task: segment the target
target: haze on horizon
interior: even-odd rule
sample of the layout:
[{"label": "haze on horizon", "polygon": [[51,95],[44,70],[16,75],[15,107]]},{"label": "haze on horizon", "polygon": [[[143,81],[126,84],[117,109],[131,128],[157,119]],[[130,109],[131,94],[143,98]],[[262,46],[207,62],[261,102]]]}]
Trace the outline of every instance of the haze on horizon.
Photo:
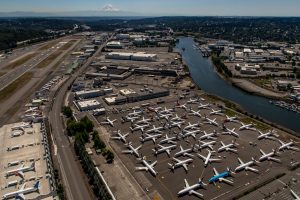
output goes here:
[{"label": "haze on horizon", "polygon": [[280,0],[211,0],[142,0],[89,0],[85,1],[79,0],[53,0],[49,1],[37,0],[26,0],[26,4],[23,0],[1,0],[0,12],[25,12],[48,13],[60,13],[60,15],[71,13],[80,13],[79,15],[89,16],[89,12],[93,15],[105,16],[106,14],[120,16],[120,15],[135,16],[198,16],[299,16],[300,4],[300,0],[288,0],[284,1]]}]

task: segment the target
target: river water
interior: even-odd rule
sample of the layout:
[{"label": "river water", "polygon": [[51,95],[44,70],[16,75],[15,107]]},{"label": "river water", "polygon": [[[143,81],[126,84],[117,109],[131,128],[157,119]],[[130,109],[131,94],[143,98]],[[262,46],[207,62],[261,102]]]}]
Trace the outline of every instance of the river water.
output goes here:
[{"label": "river water", "polygon": [[[252,95],[241,90],[233,86],[218,76],[218,74],[214,71],[214,67],[210,60],[206,58],[202,57],[200,51],[194,48],[195,43],[191,37],[180,37],[175,49],[180,52],[184,61],[185,61],[189,68],[191,76],[195,83],[203,90],[208,93],[216,95],[229,100],[238,104],[241,106],[248,112],[295,131],[300,134],[300,114],[290,111],[281,108],[269,103],[269,100],[266,98]],[[182,48],[186,48],[183,52]]]}]

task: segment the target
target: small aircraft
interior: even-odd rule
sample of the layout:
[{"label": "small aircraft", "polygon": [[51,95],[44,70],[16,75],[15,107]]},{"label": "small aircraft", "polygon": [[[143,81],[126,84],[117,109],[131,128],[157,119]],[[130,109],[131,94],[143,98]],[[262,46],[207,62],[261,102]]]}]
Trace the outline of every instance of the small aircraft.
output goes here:
[{"label": "small aircraft", "polygon": [[180,146],[180,151],[176,152],[174,156],[174,157],[183,156],[193,157],[195,156],[190,153],[193,152],[194,152],[196,148],[195,149],[195,145],[190,148],[186,149],[183,149],[181,145]]},{"label": "small aircraft", "polygon": [[246,163],[244,163],[239,157],[238,160],[240,164],[240,165],[235,168],[235,172],[241,171],[242,170],[246,170],[246,171],[248,170],[253,172],[258,173],[259,170],[256,169],[251,167],[250,166],[254,165],[256,162],[253,157],[252,160]]},{"label": "small aircraft", "polygon": [[169,137],[167,133],[165,136],[165,139],[163,139],[158,143],[161,144],[167,143],[170,144],[176,144],[178,143],[173,140],[177,140],[177,137],[176,136],[172,137]]},{"label": "small aircraft", "polygon": [[173,171],[176,169],[174,168],[181,167],[181,166],[185,169],[186,173],[188,171],[188,167],[189,163],[193,162],[193,159],[190,158],[185,160],[180,160],[174,157],[171,159],[177,163],[168,163],[168,164]]},{"label": "small aircraft", "polygon": [[279,151],[287,149],[288,150],[300,151],[299,150],[299,148],[295,147],[293,147],[294,143],[291,139],[291,141],[286,143],[280,140],[278,140],[281,144],[281,145],[278,149]]},{"label": "small aircraft", "polygon": [[164,109],[159,111],[160,114],[171,114],[169,113],[174,112],[174,108],[170,109],[167,109],[165,106]]},{"label": "small aircraft", "polygon": [[252,123],[248,124],[245,124],[241,122],[241,127],[239,128],[240,132],[242,130],[248,130],[257,131],[255,130],[257,129],[253,128],[253,124]]},{"label": "small aircraft", "polygon": [[143,117],[140,121],[135,122],[135,124],[139,125],[140,124],[148,124],[150,120],[151,121],[153,119]]},{"label": "small aircraft", "polygon": [[201,158],[202,158],[204,162],[204,166],[207,167],[208,163],[216,162],[220,162],[221,160],[222,159],[212,158],[211,159],[212,153],[215,151],[212,151],[208,150],[208,155],[206,157],[198,153],[197,155]]},{"label": "small aircraft", "polygon": [[165,120],[169,121],[169,118],[173,115],[171,113],[168,113],[164,114],[158,114],[158,117],[161,119],[167,119]]},{"label": "small aircraft", "polygon": [[226,114],[226,119],[224,120],[225,124],[227,122],[232,122],[239,123],[241,122],[236,119],[238,119],[237,116],[230,117],[227,115]]},{"label": "small aircraft", "polygon": [[17,191],[11,192],[3,195],[2,199],[10,199],[12,198],[24,200],[26,199],[25,196],[25,194],[27,194],[35,192],[39,193],[40,186],[40,182],[38,181],[34,183],[33,187],[28,188],[24,188],[26,187],[26,183],[23,184],[21,188]]},{"label": "small aircraft", "polygon": [[221,111],[223,110],[216,110],[212,109],[212,112],[211,110],[210,115],[218,115],[222,116],[225,114]]},{"label": "small aircraft", "polygon": [[19,168],[12,170],[11,170],[6,173],[6,177],[14,175],[21,177],[23,180],[24,178],[24,172],[33,171],[35,171],[35,162],[34,162],[29,166],[25,167],[25,164],[24,164]]},{"label": "small aircraft", "polygon": [[159,144],[157,145],[161,148],[158,149],[154,148],[156,149],[151,149],[153,150],[155,155],[157,155],[161,153],[165,152],[169,155],[167,156],[170,156],[170,153],[172,149],[176,149],[176,145],[164,146],[163,146]]},{"label": "small aircraft", "polygon": [[192,129],[196,129],[196,127],[200,127],[200,123],[191,124],[189,121],[188,124],[185,128],[184,126],[184,130]]},{"label": "small aircraft", "polygon": [[144,158],[144,156],[141,160],[143,165],[145,166],[143,167],[136,167],[136,170],[144,170],[148,172],[148,171],[154,176],[155,176],[159,173],[154,170],[154,167],[157,163],[157,161],[152,162],[154,163],[149,164]]},{"label": "small aircraft", "polygon": [[216,118],[212,119],[211,119],[206,116],[205,117],[204,119],[207,121],[203,123],[208,124],[210,124],[216,126],[217,127],[220,125],[216,122]]},{"label": "small aircraft", "polygon": [[159,107],[155,107],[157,108],[151,107],[147,107],[147,109],[148,111],[157,113],[163,108]]},{"label": "small aircraft", "polygon": [[214,131],[210,133],[206,133],[206,131],[203,131],[204,136],[203,134],[199,139],[202,140],[208,139],[211,140],[216,140],[217,138],[216,139],[217,133],[215,129]]},{"label": "small aircraft", "polygon": [[216,142],[217,141],[213,141],[205,142],[200,140],[199,143],[202,143],[198,145],[198,147],[200,150],[206,148],[210,148],[208,149],[213,150],[213,146]]},{"label": "small aircraft", "polygon": [[282,160],[272,157],[276,155],[276,152],[273,148],[272,152],[268,153],[266,153],[262,150],[260,148],[260,151],[262,155],[259,159],[260,162],[265,160],[272,161],[280,163],[281,161]]},{"label": "small aircraft", "polygon": [[137,116],[141,115],[143,112],[142,110],[138,111],[134,110],[132,113],[128,113],[127,117],[128,115],[128,117]]},{"label": "small aircraft", "polygon": [[260,135],[257,137],[258,140],[265,139],[275,140],[276,138],[273,137],[277,137],[279,136],[272,131],[274,130],[269,131],[265,133],[262,133],[259,129],[258,131]]},{"label": "small aircraft", "polygon": [[231,129],[230,129],[225,126],[224,125],[224,128],[225,132],[224,130],[223,134],[228,135],[232,135],[236,137],[239,137],[239,135],[236,131],[235,133],[235,128]]},{"label": "small aircraft", "polygon": [[212,177],[207,181],[210,183],[214,183],[218,181],[220,182],[224,182],[228,184],[233,185],[233,181],[226,179],[226,177],[231,176],[231,172],[229,168],[226,169],[228,170],[220,173],[218,173],[218,171],[214,168],[213,167],[214,172],[214,176]]},{"label": "small aircraft", "polygon": [[227,151],[234,152],[234,153],[238,151],[234,148],[236,148],[236,145],[238,145],[235,141],[231,141],[233,142],[226,145],[221,141],[222,142],[220,142],[222,146],[218,149],[218,152]]},{"label": "small aircraft", "polygon": [[184,104],[179,104],[179,103],[178,101],[176,107],[179,108],[181,108],[185,110],[189,110],[188,109],[186,105],[186,103]]},{"label": "small aircraft", "polygon": [[180,196],[186,195],[187,194],[192,195],[196,195],[198,197],[203,198],[203,195],[202,194],[195,191],[196,190],[200,188],[203,188],[203,186],[207,185],[201,181],[203,180],[199,179],[199,181],[195,184],[190,186],[187,181],[188,180],[184,179],[185,183],[185,185],[184,189],[180,190],[177,195]]},{"label": "small aircraft", "polygon": [[161,130],[165,128],[163,127],[157,127],[154,125],[153,124],[153,128],[146,131],[145,133],[149,133],[147,134],[152,133],[162,133],[162,131]]},{"label": "small aircraft", "polygon": [[123,150],[122,153],[129,153],[134,155],[139,158],[140,156],[138,150],[143,146],[141,145],[135,148],[133,147],[131,142],[130,141],[127,145],[127,146],[129,150]]},{"label": "small aircraft", "polygon": [[111,120],[110,120],[108,116],[106,119],[106,121],[100,123],[103,124],[107,124],[113,127],[115,125],[113,124],[116,120],[117,122],[117,119]]},{"label": "small aircraft", "polygon": [[159,133],[157,134],[152,135],[145,133],[146,136],[142,135],[142,137],[140,137],[141,142],[143,143],[147,141],[151,140],[155,143],[157,138],[161,137],[163,135]]},{"label": "small aircraft", "polygon": [[138,116],[127,116],[126,119],[132,122],[133,122],[141,117],[137,115]]},{"label": "small aircraft", "polygon": [[130,127],[131,131],[132,132],[140,130],[143,132],[144,132],[144,129],[150,126],[148,125],[150,124],[145,124],[143,125],[135,125],[135,127]]},{"label": "small aircraft", "polygon": [[191,99],[186,102],[188,104],[194,104],[198,103],[199,100],[195,98],[196,99],[190,98]]},{"label": "small aircraft", "polygon": [[201,104],[201,102],[198,107],[200,109],[208,109],[209,111],[210,107],[210,104],[209,103],[205,104]]},{"label": "small aircraft", "polygon": [[182,138],[187,138],[185,137],[194,136],[192,137],[196,139],[196,134],[200,133],[202,131],[200,129],[197,129],[193,130],[190,131],[188,130],[183,130],[181,136],[182,134]]},{"label": "small aircraft", "polygon": [[177,121],[179,122],[170,121],[170,122],[165,124],[165,127],[169,129],[175,127],[179,127],[177,128],[181,129],[181,125],[184,124],[184,121]]},{"label": "small aircraft", "polygon": [[192,115],[200,117],[202,116],[200,112],[202,110],[195,111],[192,109],[191,108],[189,115]]},{"label": "small aircraft", "polygon": [[117,133],[118,136],[110,137],[113,139],[123,141],[125,144],[126,142],[126,137],[130,134],[128,133],[127,133],[123,135],[122,134],[120,130],[118,130]]},{"label": "small aircraft", "polygon": [[290,191],[292,195],[295,199],[296,200],[300,200],[300,198],[291,188]]},{"label": "small aircraft", "polygon": [[170,121],[175,121],[173,122],[178,121],[182,121],[182,118],[180,117],[176,114],[176,116],[175,117],[170,119]]}]

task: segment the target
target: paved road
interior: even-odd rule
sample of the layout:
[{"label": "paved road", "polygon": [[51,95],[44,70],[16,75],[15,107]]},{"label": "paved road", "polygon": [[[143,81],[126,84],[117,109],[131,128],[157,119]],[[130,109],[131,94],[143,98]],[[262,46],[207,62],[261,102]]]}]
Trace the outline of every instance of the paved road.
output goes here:
[{"label": "paved road", "polygon": [[85,64],[67,80],[57,92],[55,98],[53,102],[51,110],[49,114],[49,120],[51,124],[52,132],[57,148],[57,155],[59,163],[63,178],[65,188],[68,199],[73,200],[82,199],[86,200],[93,199],[93,196],[89,188],[88,182],[84,180],[85,176],[80,169],[79,162],[75,162],[75,156],[72,150],[74,145],[70,142],[64,132],[63,126],[60,114],[62,106],[64,102],[64,98],[69,86],[76,78],[79,75],[88,67],[93,60],[95,56],[101,52],[102,46],[97,51],[93,56],[89,58]]}]

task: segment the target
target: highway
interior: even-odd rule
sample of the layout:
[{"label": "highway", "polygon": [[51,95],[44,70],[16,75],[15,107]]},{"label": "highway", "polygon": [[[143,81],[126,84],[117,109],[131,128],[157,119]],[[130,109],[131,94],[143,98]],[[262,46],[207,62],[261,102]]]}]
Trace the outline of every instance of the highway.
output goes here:
[{"label": "highway", "polygon": [[62,87],[58,89],[56,94],[53,99],[53,103],[51,109],[50,107],[49,120],[51,125],[52,133],[53,138],[54,136],[54,141],[57,148],[57,156],[61,171],[66,193],[68,199],[72,200],[83,199],[85,200],[94,199],[92,192],[89,187],[87,179],[83,173],[84,173],[81,169],[80,163],[75,160],[75,155],[73,149],[74,148],[72,143],[70,143],[68,138],[64,132],[64,128],[63,123],[61,116],[61,110],[64,102],[64,98],[68,88],[76,78],[80,74],[88,67],[96,55],[100,53],[103,46],[101,46],[93,56],[89,58],[85,64],[77,71],[72,75],[67,80],[62,86]]}]

